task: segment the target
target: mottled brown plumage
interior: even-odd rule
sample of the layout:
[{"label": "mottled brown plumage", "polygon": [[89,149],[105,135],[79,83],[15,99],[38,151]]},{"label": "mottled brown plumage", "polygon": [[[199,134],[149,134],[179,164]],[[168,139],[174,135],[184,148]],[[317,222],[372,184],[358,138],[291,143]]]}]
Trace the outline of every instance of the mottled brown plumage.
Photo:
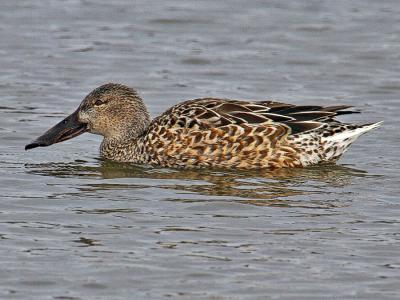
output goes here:
[{"label": "mottled brown plumage", "polygon": [[[74,114],[80,124],[84,124],[89,132],[104,135],[100,149],[101,157],[118,161],[181,168],[220,167],[254,169],[263,168],[298,167],[337,160],[358,136],[380,125],[378,124],[357,125],[341,123],[334,119],[338,115],[353,113],[345,110],[351,107],[342,105],[329,107],[315,106],[301,106],[271,101],[255,102],[212,98],[196,99],[183,102],[172,107],[160,116],[151,121],[148,113],[141,99],[134,90],[123,85],[110,83],[97,88],[86,97]],[[54,128],[28,146],[27,149],[39,146],[46,146],[59,140],[49,141],[49,134],[54,134]],[[62,135],[62,141],[70,137]],[[71,119],[72,115],[62,122]],[[75,136],[72,130],[69,135]]]}]

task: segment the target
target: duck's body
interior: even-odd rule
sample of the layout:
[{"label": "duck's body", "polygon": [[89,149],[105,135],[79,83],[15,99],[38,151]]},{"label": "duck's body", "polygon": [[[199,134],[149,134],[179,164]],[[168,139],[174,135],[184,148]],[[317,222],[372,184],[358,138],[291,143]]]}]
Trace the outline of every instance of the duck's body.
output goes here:
[{"label": "duck's body", "polygon": [[[135,91],[125,86],[114,84],[108,84],[98,88],[86,97],[77,111],[66,120],[74,115],[80,124],[85,124],[86,130],[105,136],[100,148],[101,157],[115,161],[183,168],[220,167],[255,169],[261,168],[301,167],[326,162],[336,161],[359,135],[379,126],[379,123],[363,125],[343,124],[333,118],[338,115],[352,113],[344,110],[350,106],[299,106],[271,101],[256,102],[209,98],[191,100],[175,105],[160,116],[151,121],[141,99]],[[60,123],[26,148],[44,146],[76,136],[71,134],[49,142],[49,135],[54,134],[55,129]]]}]

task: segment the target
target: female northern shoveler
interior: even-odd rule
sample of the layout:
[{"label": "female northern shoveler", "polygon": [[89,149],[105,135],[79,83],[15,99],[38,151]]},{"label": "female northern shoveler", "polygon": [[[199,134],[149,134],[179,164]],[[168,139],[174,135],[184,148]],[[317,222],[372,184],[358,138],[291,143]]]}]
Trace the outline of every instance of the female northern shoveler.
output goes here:
[{"label": "female northern shoveler", "polygon": [[257,102],[209,98],[190,100],[176,105],[152,121],[142,100],[134,90],[124,85],[109,83],[95,89],[84,99],[76,111],[25,147],[26,150],[41,146],[46,146],[72,138],[87,131],[104,136],[100,149],[101,156],[115,161],[148,164],[170,167],[207,167],[262,168],[298,167],[320,163],[336,161],[360,135],[379,126],[381,123],[358,125],[341,123],[333,117],[354,112],[344,110],[351,107],[342,105],[326,107],[318,106],[299,106],[271,101]]}]

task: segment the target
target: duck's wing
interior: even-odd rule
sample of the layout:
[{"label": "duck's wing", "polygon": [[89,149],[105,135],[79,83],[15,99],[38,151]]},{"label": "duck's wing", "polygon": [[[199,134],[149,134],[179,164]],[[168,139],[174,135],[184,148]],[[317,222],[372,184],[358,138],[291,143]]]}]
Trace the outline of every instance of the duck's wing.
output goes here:
[{"label": "duck's wing", "polygon": [[185,101],[171,108],[155,120],[158,124],[171,128],[192,128],[196,130],[216,128],[233,124],[240,126],[261,126],[265,124],[285,125],[288,130],[288,134],[296,134],[320,128],[325,123],[333,121],[335,116],[345,114],[354,113],[354,111],[345,111],[352,106],[341,105],[324,107],[315,105],[300,106],[273,101],[262,101],[258,102],[210,98]]}]

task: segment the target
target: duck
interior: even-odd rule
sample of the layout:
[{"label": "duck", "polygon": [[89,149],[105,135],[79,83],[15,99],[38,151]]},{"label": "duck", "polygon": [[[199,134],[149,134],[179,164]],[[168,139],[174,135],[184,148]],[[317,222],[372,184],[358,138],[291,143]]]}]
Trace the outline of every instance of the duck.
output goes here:
[{"label": "duck", "polygon": [[100,155],[103,159],[126,163],[141,164],[172,168],[213,168],[268,169],[306,167],[312,165],[327,163],[335,163],[359,136],[380,126],[382,122],[363,124],[342,123],[335,117],[359,112],[349,109],[353,106],[343,105],[326,106],[314,105],[295,105],[272,100],[254,101],[213,98],[203,98],[184,101],[173,106],[152,120],[144,102],[135,89],[119,83],[108,83],[96,88],[85,97],[77,109],[70,115],[30,143],[25,146],[25,150],[46,146],[65,141],[87,132],[103,136],[100,148]]}]

